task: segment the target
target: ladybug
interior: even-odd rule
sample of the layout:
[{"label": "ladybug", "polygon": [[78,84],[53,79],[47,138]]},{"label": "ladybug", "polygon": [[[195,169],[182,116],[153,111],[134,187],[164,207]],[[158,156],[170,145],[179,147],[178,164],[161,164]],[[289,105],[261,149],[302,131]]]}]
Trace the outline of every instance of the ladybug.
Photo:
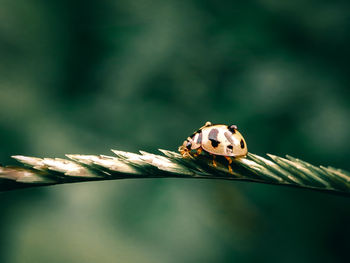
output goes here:
[{"label": "ladybug", "polygon": [[[182,155],[184,157],[193,156],[195,157],[201,154],[202,150],[213,156],[213,166],[217,167],[215,160],[215,158],[217,155],[225,157],[228,161],[229,172],[233,174],[231,165],[232,159],[230,158],[245,157],[248,151],[246,143],[243,137],[240,132],[238,132],[236,125],[231,125],[213,124],[210,122],[206,122],[206,124],[198,130],[185,140],[178,150]],[[197,151],[193,154],[192,153],[193,151]]]}]

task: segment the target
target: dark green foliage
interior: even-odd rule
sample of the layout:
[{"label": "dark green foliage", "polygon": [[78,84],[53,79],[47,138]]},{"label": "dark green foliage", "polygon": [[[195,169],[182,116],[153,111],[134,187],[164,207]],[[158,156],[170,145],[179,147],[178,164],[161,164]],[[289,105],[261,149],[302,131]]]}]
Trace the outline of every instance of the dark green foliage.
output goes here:
[{"label": "dark green foliage", "polygon": [[[349,1],[342,0],[328,1],[263,0],[241,1],[111,0],[87,1],[2,0],[0,14],[0,159],[2,165],[19,165],[9,156],[20,155],[64,158],[65,153],[109,154],[108,147],[134,152],[140,149],[155,153],[159,148],[175,150],[187,136],[207,121],[236,125],[245,137],[249,151],[261,156],[268,152],[277,156],[292,155],[314,164],[324,164],[349,170],[350,143],[350,71],[350,22]],[[307,190],[219,180],[157,179],[151,180],[122,180],[43,187],[1,193],[0,208],[0,262],[12,263],[81,262],[185,262],[347,262],[350,243],[350,199]],[[322,181],[311,179],[318,187],[323,185]],[[309,183],[298,177],[298,183]],[[314,167],[316,173],[325,171]],[[341,185],[333,181],[332,187]]]}]

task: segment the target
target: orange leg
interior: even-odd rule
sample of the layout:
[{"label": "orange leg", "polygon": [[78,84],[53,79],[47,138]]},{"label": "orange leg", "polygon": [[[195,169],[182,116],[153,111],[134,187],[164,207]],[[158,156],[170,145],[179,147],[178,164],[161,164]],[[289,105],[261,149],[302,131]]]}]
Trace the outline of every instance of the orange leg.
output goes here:
[{"label": "orange leg", "polygon": [[212,163],[215,168],[217,167],[217,162],[216,164],[215,157],[217,156],[213,155],[212,154],[213,158],[213,159]]},{"label": "orange leg", "polygon": [[188,149],[182,146],[180,146],[179,149],[178,149],[183,157],[186,158],[190,156]]},{"label": "orange leg", "polygon": [[184,157],[185,153],[185,150],[183,146],[180,146],[178,149],[178,150],[183,157]]},{"label": "orange leg", "polygon": [[196,157],[202,153],[202,148],[200,148],[202,147],[198,148],[197,152],[194,154],[194,157]]},{"label": "orange leg", "polygon": [[232,162],[233,162],[231,158],[227,156],[224,157],[228,160],[228,163],[229,161],[228,168],[230,173],[233,174],[233,171],[231,166]]}]

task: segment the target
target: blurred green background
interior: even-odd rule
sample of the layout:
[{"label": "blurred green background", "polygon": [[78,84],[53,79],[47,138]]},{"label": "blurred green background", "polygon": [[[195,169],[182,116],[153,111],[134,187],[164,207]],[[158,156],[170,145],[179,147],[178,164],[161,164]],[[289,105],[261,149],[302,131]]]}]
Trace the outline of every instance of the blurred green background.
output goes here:
[{"label": "blurred green background", "polygon": [[[341,0],[329,1],[306,0],[200,1],[150,0],[130,1],[0,0],[0,163],[17,164],[10,156],[16,154],[44,157],[63,157],[65,153],[98,154],[111,154],[110,148],[135,152],[141,149],[156,153],[158,148],[175,150],[189,134],[206,122],[237,124],[246,139],[250,151],[257,154],[291,155],[316,164],[330,165],[349,170],[350,138],[349,42],[350,38],[350,2]],[[350,247],[350,199],[309,191],[249,183],[176,179],[147,179],[86,183],[0,193],[0,262],[282,262],[345,262]]]}]

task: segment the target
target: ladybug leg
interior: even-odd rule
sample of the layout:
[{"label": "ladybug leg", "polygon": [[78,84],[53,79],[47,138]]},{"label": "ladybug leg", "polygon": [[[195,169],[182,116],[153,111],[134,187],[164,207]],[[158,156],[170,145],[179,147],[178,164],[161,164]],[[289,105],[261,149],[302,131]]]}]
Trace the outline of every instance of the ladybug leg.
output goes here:
[{"label": "ladybug leg", "polygon": [[203,149],[200,147],[200,149],[199,147],[197,151],[194,155],[194,157],[196,157],[201,154]]},{"label": "ladybug leg", "polygon": [[217,165],[215,159],[216,156],[214,155],[212,155],[213,157],[212,163],[215,168],[217,167]]},{"label": "ladybug leg", "polygon": [[182,155],[184,158],[189,158],[191,155],[189,151],[187,150],[185,150]]},{"label": "ladybug leg", "polygon": [[184,157],[185,153],[185,150],[183,146],[180,146],[178,149],[178,150],[183,157]]},{"label": "ladybug leg", "polygon": [[190,154],[189,153],[188,149],[182,146],[180,146],[178,150],[180,151],[180,153],[184,158],[189,157]]},{"label": "ladybug leg", "polygon": [[227,156],[224,157],[228,160],[229,165],[228,163],[228,168],[230,173],[233,174],[233,171],[231,166],[232,162],[233,162],[231,158]]}]

